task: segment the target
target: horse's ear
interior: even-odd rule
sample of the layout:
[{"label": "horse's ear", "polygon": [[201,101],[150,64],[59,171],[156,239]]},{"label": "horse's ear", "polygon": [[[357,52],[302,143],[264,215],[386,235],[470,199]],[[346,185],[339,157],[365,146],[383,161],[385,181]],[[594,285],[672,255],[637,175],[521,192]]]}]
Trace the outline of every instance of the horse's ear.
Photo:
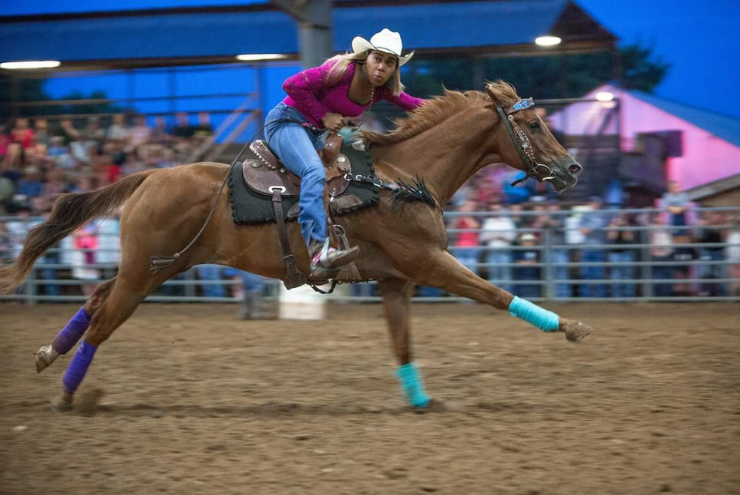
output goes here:
[{"label": "horse's ear", "polygon": [[500,105],[500,106],[504,106],[504,105],[495,89],[495,85],[491,83],[487,83],[485,87],[485,89],[487,93],[494,103],[496,103]]}]

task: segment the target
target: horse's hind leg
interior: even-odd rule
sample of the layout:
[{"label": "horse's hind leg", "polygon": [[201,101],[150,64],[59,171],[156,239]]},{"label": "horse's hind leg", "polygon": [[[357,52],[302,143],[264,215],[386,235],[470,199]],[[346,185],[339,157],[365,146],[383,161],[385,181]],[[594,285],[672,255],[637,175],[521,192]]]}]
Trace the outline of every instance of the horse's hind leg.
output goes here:
[{"label": "horse's hind leg", "polygon": [[55,404],[55,408],[60,411],[70,410],[74,394],[84,378],[98,348],[118,327],[128,319],[143,299],[155,288],[170,276],[158,275],[147,278],[123,278],[119,275],[118,279],[110,292],[94,313],[84,340],[79,346],[63,377],[63,393],[60,401]]},{"label": "horse's hind leg", "polygon": [[65,354],[70,351],[83,335],[89,326],[92,317],[109,296],[116,282],[116,277],[100,284],[99,284],[83,306],[77,312],[64,328],[56,337],[50,345],[42,346],[36,354],[36,368],[39,373],[48,367],[57,359],[59,355]]},{"label": "horse's hind leg", "polygon": [[411,406],[419,408],[425,408],[429,406],[431,400],[424,391],[423,382],[416,366],[412,359],[411,345],[409,332],[410,318],[410,300],[414,287],[414,283],[398,279],[386,279],[378,281],[383,301],[383,305],[391,336],[393,346],[399,365],[396,374],[400,381],[403,392]]}]

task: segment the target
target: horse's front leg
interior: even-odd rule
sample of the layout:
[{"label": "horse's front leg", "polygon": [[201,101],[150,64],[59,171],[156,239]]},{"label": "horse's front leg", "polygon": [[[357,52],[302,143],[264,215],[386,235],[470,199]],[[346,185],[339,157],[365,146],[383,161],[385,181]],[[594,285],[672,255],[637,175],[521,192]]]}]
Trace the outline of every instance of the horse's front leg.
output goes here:
[{"label": "horse's front leg", "polygon": [[532,303],[495,286],[477,276],[457,261],[452,255],[445,251],[440,250],[426,257],[417,264],[408,268],[406,274],[414,279],[419,284],[441,288],[452,293],[491,305],[500,310],[507,310],[512,315],[530,323],[547,332],[559,331],[564,332],[569,341],[579,341],[594,331],[591,327],[578,321],[563,318]]},{"label": "horse's front leg", "polygon": [[410,405],[417,408],[428,408],[432,401],[424,390],[422,379],[418,369],[413,361],[411,347],[409,327],[410,321],[410,301],[414,287],[413,283],[405,280],[397,279],[384,279],[379,282],[380,290],[383,302],[383,306],[388,324],[392,343],[399,367],[396,374],[400,381],[402,389]]}]

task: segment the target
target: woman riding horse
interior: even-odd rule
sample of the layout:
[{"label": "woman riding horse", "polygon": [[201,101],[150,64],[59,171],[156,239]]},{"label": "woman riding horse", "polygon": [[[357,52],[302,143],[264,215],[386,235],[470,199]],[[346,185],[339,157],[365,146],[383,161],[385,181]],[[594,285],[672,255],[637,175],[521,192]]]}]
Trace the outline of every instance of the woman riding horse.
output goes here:
[{"label": "woman riding horse", "polygon": [[287,79],[283,86],[288,96],[273,109],[266,118],[265,133],[268,144],[288,169],[301,178],[298,221],[311,258],[310,270],[312,275],[320,277],[327,272],[352,262],[359,253],[359,248],[337,249],[330,247],[326,229],[326,215],[323,198],[326,179],[323,163],[315,151],[324,148],[324,128],[336,133],[347,124],[347,117],[358,117],[379,100],[386,100],[407,111],[417,108],[425,101],[406,94],[400,80],[400,67],[410,60],[414,53],[402,56],[402,41],[399,33],[384,29],[369,40],[356,36],[352,43],[353,53],[337,56],[318,67],[303,71]]}]

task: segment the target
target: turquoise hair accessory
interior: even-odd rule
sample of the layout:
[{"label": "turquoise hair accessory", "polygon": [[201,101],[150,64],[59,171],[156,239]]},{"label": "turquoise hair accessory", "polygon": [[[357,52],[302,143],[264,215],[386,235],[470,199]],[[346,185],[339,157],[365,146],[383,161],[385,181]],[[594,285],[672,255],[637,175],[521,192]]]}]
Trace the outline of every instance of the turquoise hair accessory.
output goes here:
[{"label": "turquoise hair accessory", "polygon": [[552,312],[544,309],[526,300],[515,296],[510,304],[509,309],[510,314],[523,320],[528,322],[546,332],[559,331],[559,316]]}]

